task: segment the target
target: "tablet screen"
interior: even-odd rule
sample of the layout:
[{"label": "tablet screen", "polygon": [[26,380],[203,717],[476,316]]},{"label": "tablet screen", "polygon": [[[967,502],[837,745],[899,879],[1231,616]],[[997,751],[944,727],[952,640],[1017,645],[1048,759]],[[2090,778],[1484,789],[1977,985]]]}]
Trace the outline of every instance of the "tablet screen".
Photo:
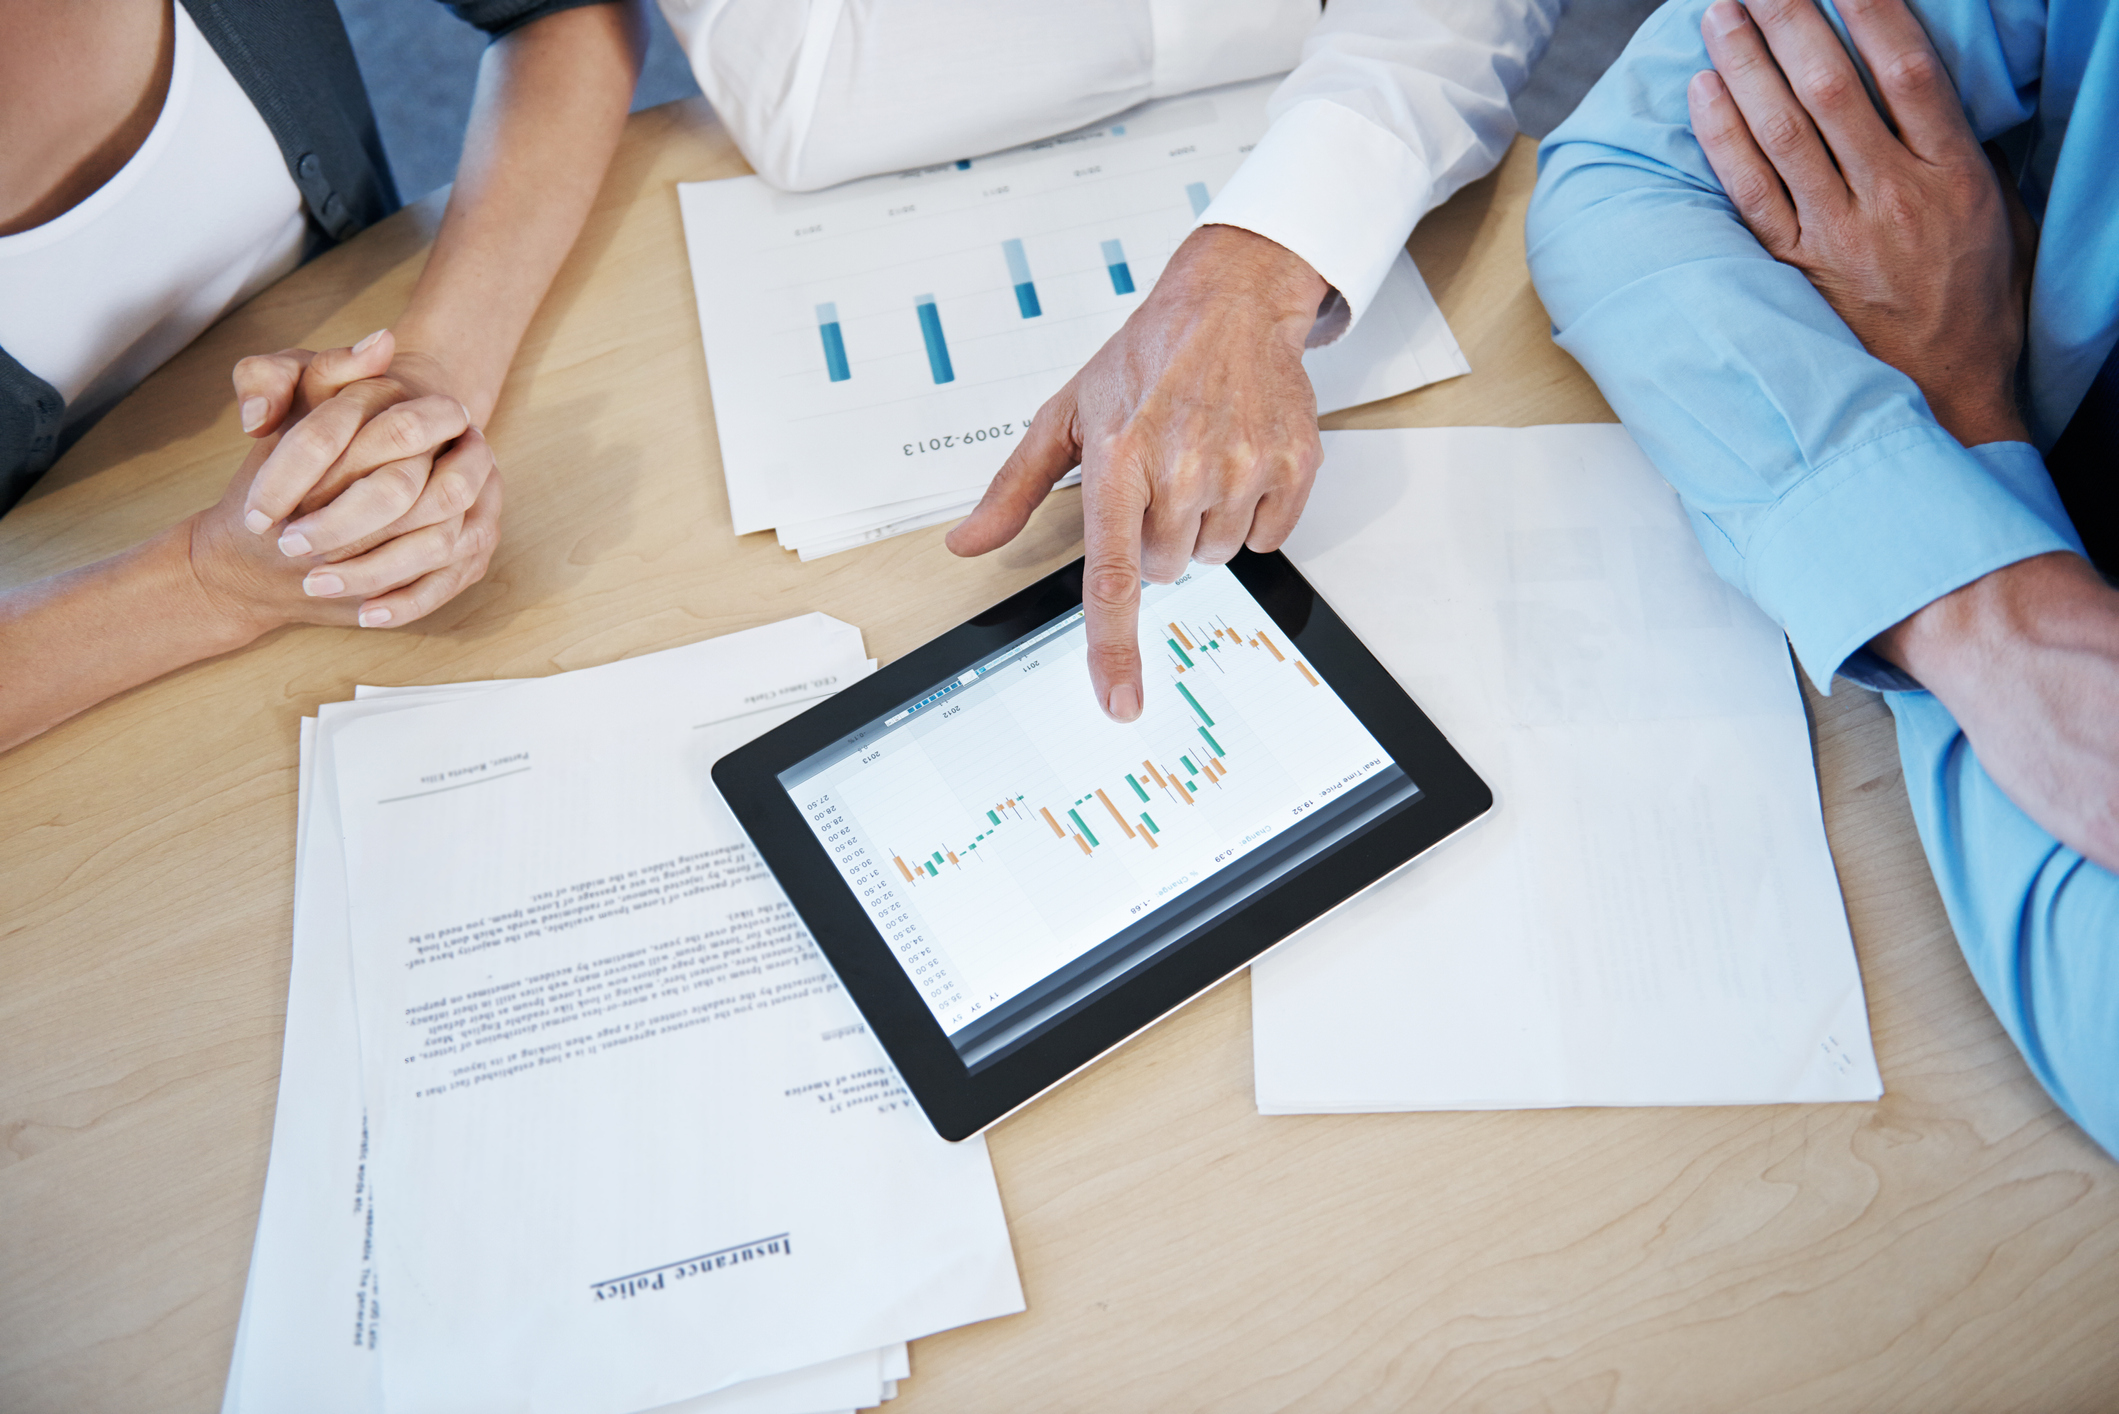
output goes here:
[{"label": "tablet screen", "polygon": [[777,775],[969,1071],[1003,1058],[1335,844],[1418,799],[1420,789],[1226,567],[1195,567],[1172,585],[1145,585],[1140,616],[1146,708],[1134,724],[1108,720],[1091,697],[1081,608],[1054,618]]}]

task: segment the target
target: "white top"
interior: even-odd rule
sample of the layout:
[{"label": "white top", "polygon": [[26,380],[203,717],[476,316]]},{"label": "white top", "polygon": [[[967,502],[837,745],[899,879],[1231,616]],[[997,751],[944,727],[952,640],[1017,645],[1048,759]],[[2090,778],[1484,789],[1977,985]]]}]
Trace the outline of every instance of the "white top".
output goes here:
[{"label": "white top", "polygon": [[0,348],[58,390],[67,402],[66,427],[91,421],[228,311],[295,268],[303,254],[307,228],[303,204],[275,139],[237,82],[178,3],[171,82],[162,112],[140,149],[103,187],[51,222],[0,240]]},{"label": "white top", "polygon": [[706,94],[756,171],[775,186],[798,190],[995,151],[1098,121],[1147,99],[1292,70],[1268,107],[1273,127],[1199,219],[1256,231],[1302,256],[1340,294],[1311,341],[1335,338],[1365,311],[1418,218],[1497,164],[1516,130],[1510,102],[1549,38],[1565,0],[1333,0],[1320,18],[1315,0],[789,0],[659,0]]}]

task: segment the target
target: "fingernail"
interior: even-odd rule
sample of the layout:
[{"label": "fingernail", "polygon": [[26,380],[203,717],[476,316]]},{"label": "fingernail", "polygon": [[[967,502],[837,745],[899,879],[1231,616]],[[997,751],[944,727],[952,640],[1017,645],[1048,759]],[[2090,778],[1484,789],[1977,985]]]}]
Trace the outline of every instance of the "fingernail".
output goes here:
[{"label": "fingernail", "polygon": [[360,611],[358,618],[361,627],[376,627],[388,624],[392,618],[391,610],[383,607],[369,607]]},{"label": "fingernail", "polygon": [[299,557],[311,553],[312,549],[311,543],[299,532],[289,530],[279,538],[278,547],[283,555],[289,557]]},{"label": "fingernail", "polygon": [[305,578],[303,587],[306,594],[312,597],[331,597],[342,593],[345,587],[342,579],[335,574],[319,571],[311,574]]},{"label": "fingernail", "polygon": [[1111,690],[1109,697],[1109,715],[1120,722],[1131,722],[1140,715],[1140,704],[1138,690],[1130,683],[1120,683]]},{"label": "fingernail", "polygon": [[1746,22],[1747,17],[1743,6],[1732,0],[1719,0],[1707,10],[1707,17],[1713,25],[1717,35],[1725,36],[1741,28]]},{"label": "fingernail", "polygon": [[247,432],[255,431],[264,422],[269,406],[263,397],[253,397],[243,401],[240,410],[243,429]]},{"label": "fingernail", "polygon": [[351,351],[355,354],[362,353],[375,344],[385,331],[379,329],[364,338],[354,345]]},{"label": "fingernail", "polygon": [[253,534],[261,535],[267,531],[274,522],[261,511],[253,510],[246,514],[244,521],[245,527]]}]

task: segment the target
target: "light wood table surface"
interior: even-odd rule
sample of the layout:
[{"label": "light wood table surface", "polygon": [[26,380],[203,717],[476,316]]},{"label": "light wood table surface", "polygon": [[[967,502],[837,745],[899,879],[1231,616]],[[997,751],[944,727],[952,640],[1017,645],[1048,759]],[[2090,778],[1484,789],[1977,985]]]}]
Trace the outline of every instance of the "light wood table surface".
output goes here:
[{"label": "light wood table surface", "polygon": [[[1857,941],[1887,1093],[1877,1105],[1260,1118],[1251,1095],[1247,978],[1230,982],[993,1132],[990,1143],[1028,1297],[1029,1313],[920,1341],[896,1410],[2079,1410],[2119,1408],[2119,1169],[2061,1117],[2027,1073],[1962,967],[1913,833],[1887,715],[1873,695],[1848,688],[1811,703],[1828,826]],[[490,431],[509,481],[504,543],[486,581],[427,622],[396,633],[297,628],[112,700],[0,759],[0,1408],[13,1413],[217,1409],[236,1324],[272,1125],[288,966],[298,718],[355,686],[535,675],[605,662],[817,609],[860,625],[874,654],[891,659],[1080,553],[1079,494],[1056,495],[1018,544],[977,563],[952,559],[933,530],[804,565],[765,536],[732,537],[672,183],[746,170],[703,106],[681,103],[636,115],[579,247],[533,327]],[[438,216],[431,198],[301,270],[208,333],[91,433],[0,528],[0,581],[19,582],[111,552],[215,498],[242,452],[226,373],[248,351],[349,343],[400,310]],[[1476,371],[1468,377],[1326,420],[1331,427],[1609,420],[1589,380],[1554,346],[1523,266],[1521,225],[1534,165],[1523,142],[1501,170],[1428,219],[1411,247]]]}]

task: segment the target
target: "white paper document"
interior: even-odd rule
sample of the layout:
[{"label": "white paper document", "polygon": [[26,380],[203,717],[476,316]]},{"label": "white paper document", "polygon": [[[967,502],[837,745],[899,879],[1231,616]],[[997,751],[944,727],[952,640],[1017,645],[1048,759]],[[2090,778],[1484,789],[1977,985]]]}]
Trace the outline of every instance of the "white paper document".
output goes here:
[{"label": "white paper document", "polygon": [[[270,1171],[224,1412],[508,1408],[730,1414],[813,1414],[880,1403],[909,1372],[903,1339],[1022,1306],[984,1146],[945,1146],[921,1118],[715,795],[706,771],[718,754],[869,670],[855,629],[814,616],[552,680],[374,693],[323,709],[323,728],[305,741],[288,1033]],[[366,1055],[356,1023],[353,906],[363,886],[389,892],[388,927],[526,890],[528,924],[424,951],[410,933],[386,938],[366,984],[397,1002],[399,1027],[373,1027]],[[404,801],[337,800],[339,782],[391,778],[398,748],[454,760]],[[342,735],[388,720],[391,728],[362,742],[366,767],[337,770]],[[429,984],[483,995],[442,1009],[404,1017]],[[513,738],[520,761],[465,763],[491,732]],[[609,1240],[645,1259],[589,1271]],[[512,788],[504,807],[450,801]],[[346,843],[372,879],[348,884]],[[410,1047],[380,1065],[374,1040]],[[489,824],[506,816],[498,836],[450,832]],[[362,847],[363,828],[391,833]]]},{"label": "white paper document", "polygon": [[[374,1257],[374,1220],[345,911],[343,858],[333,774],[314,748],[315,721],[303,720],[298,803],[296,907],[284,1052],[267,1183],[222,1414],[299,1411],[303,1414],[366,1414],[383,1409],[376,1371],[381,1309]],[[669,1407],[657,1414],[815,1414],[876,1405],[909,1370],[903,1344],[745,1383]],[[323,713],[334,718],[461,696],[507,685],[483,682],[438,688],[357,690],[357,704],[326,704]],[[858,636],[820,645],[824,671],[855,673],[871,665],[857,661]]]},{"label": "white paper document", "polygon": [[[738,534],[778,527],[783,544],[813,555],[954,517],[972,504],[1037,411],[1127,320],[1205,207],[1266,129],[1265,105],[1277,78],[1151,102],[1097,126],[1005,152],[805,193],[779,192],[754,176],[678,186],[732,514]],[[1371,401],[1469,370],[1413,263],[1401,253],[1364,320],[1341,340],[1305,356],[1321,412]]]},{"label": "white paper document", "polygon": [[1330,432],[1315,492],[1286,552],[1496,792],[1491,816],[1254,963],[1252,987],[1257,1104],[1266,1113],[1618,1105],[1700,1105],[1875,1099],[1881,1092],[1855,955],[1825,835],[1804,709],[1781,631],[1710,569],[1674,493],[1619,426]]}]

